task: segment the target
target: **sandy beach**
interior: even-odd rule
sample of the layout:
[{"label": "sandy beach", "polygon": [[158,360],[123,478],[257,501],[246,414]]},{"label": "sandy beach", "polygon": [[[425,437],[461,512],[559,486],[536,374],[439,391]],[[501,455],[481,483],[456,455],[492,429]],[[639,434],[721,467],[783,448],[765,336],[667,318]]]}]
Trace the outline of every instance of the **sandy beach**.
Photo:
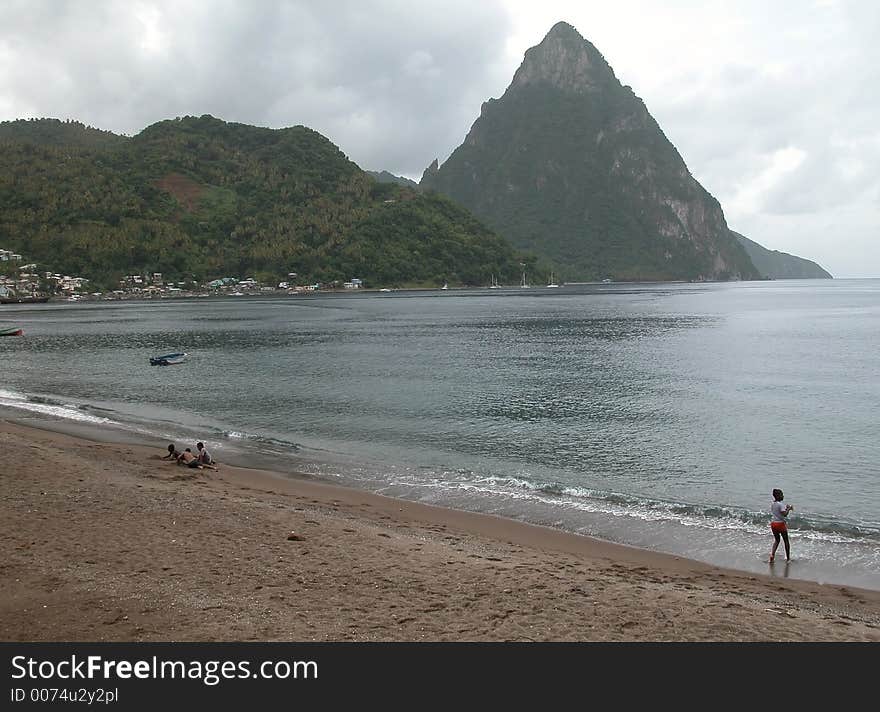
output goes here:
[{"label": "sandy beach", "polygon": [[154,447],[96,442],[0,420],[0,448],[5,455],[2,470],[2,576],[0,580],[0,639],[11,641],[880,641],[880,592],[739,572],[508,520],[397,500],[310,480],[220,464],[219,471],[189,470],[160,459],[167,443],[157,441]]}]

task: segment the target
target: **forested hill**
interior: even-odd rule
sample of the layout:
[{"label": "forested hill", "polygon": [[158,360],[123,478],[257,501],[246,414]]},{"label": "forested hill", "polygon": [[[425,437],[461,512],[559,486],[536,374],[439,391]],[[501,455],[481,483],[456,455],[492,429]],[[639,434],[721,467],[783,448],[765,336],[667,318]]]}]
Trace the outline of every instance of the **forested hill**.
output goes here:
[{"label": "forested hill", "polygon": [[20,119],[20,120],[0,122],[0,145],[11,143],[30,143],[38,145],[75,147],[101,149],[120,145],[126,142],[126,137],[107,131],[94,128],[75,121],[61,121],[57,119]]},{"label": "forested hill", "polygon": [[401,176],[397,176],[385,170],[379,171],[369,171],[368,169],[367,173],[380,182],[391,182],[414,188],[418,188],[420,186],[415,181]]},{"label": "forested hill", "polygon": [[775,250],[770,250],[734,231],[734,235],[749,255],[752,261],[762,276],[772,279],[832,279],[832,275],[816,263],[810,260]]},{"label": "forested hill", "polygon": [[0,123],[0,243],[51,270],[81,275],[110,287],[124,274],[162,272],[167,278],[204,280],[229,275],[271,280],[296,272],[302,281],[331,281],[358,277],[373,286],[416,284],[488,284],[492,274],[516,278],[521,259],[505,241],[451,201],[392,183],[379,183],[365,173],[326,138],[306,127],[270,129],[225,122],[209,115],[161,121],[131,138],[101,132],[77,123],[49,119]]}]

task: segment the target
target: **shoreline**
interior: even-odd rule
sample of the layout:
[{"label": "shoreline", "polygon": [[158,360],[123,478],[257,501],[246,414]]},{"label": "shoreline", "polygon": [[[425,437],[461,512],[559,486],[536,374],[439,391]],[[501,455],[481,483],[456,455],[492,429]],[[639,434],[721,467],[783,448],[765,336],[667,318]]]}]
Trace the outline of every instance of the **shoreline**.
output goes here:
[{"label": "shoreline", "polygon": [[[654,532],[655,538],[646,535],[651,531],[630,529],[644,524],[641,520],[620,524],[615,520],[629,517],[612,517],[603,523],[601,513],[591,521],[586,515],[576,520],[568,517],[548,505],[542,509],[540,501],[527,510],[501,505],[488,499],[477,502],[458,500],[454,497],[423,497],[417,489],[381,486],[384,480],[361,480],[346,476],[331,468],[332,474],[322,474],[308,457],[300,458],[264,452],[260,449],[215,439],[208,447],[226,464],[249,470],[263,471],[277,477],[316,481],[365,493],[381,494],[397,501],[420,503],[455,512],[479,513],[513,522],[545,528],[600,542],[701,563],[747,575],[767,575],[771,578],[797,580],[880,592],[880,585],[872,569],[855,566],[822,567],[823,560],[797,556],[804,544],[798,540],[792,565],[778,560],[776,566],[768,566],[766,555],[773,540],[754,542],[745,548],[742,541],[701,540],[702,549],[689,549],[678,541],[686,530],[665,539],[665,547],[656,536],[666,532]],[[10,406],[0,406],[0,420],[27,427],[67,435],[102,444],[130,445],[154,448],[157,442],[180,441],[204,439],[205,433],[190,429],[171,434],[128,427],[121,422],[101,423],[55,416]],[[368,462],[377,474],[382,472],[383,464],[375,459]],[[356,458],[350,461],[361,466],[369,461]]]},{"label": "shoreline", "polygon": [[880,592],[737,571],[514,520],[397,499],[319,481],[220,463],[220,471],[192,471],[161,460],[164,442],[148,445],[93,440],[0,419],[0,440],[5,452],[16,453],[3,472],[4,575],[0,588],[0,638],[7,640],[321,640],[328,641],[469,640],[700,641],[775,640],[880,641]]},{"label": "shoreline", "polygon": [[[521,284],[511,283],[493,286],[487,285],[455,285],[445,290],[439,286],[363,287],[351,289],[339,288],[313,289],[285,289],[251,290],[238,294],[227,291],[182,290],[175,292],[165,291],[157,294],[127,293],[123,294],[91,293],[54,294],[47,297],[45,301],[7,301],[8,306],[23,306],[34,303],[49,304],[79,303],[150,302],[175,300],[186,301],[196,298],[260,297],[265,298],[313,297],[340,295],[378,295],[386,293],[422,293],[431,294],[438,291],[479,292],[495,288],[515,292],[522,288]],[[629,287],[633,286],[736,283],[775,281],[770,279],[749,280],[655,280],[635,281],[631,280],[591,281],[571,281],[559,283],[558,287],[570,286],[579,287]],[[546,285],[528,285],[532,289],[545,289]],[[803,278],[808,279],[827,279],[823,278]]]}]

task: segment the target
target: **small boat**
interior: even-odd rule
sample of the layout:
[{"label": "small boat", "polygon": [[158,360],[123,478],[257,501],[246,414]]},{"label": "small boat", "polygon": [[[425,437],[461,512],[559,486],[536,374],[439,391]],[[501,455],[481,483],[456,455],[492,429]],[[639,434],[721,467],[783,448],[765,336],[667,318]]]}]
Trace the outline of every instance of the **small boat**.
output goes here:
[{"label": "small boat", "polygon": [[41,296],[34,295],[30,296],[8,296],[0,298],[0,304],[20,304],[41,303],[45,303],[49,301],[49,296]]},{"label": "small boat", "polygon": [[559,284],[555,282],[554,276],[552,272],[551,272],[549,284],[548,282],[547,287],[550,288],[558,288]]},{"label": "small boat", "polygon": [[154,357],[150,357],[150,364],[155,366],[158,365],[163,366],[180,364],[186,360],[188,354],[183,352],[176,352]]},{"label": "small boat", "polygon": [[0,336],[19,336],[23,335],[23,330],[18,327],[14,326],[12,327],[0,327]]}]

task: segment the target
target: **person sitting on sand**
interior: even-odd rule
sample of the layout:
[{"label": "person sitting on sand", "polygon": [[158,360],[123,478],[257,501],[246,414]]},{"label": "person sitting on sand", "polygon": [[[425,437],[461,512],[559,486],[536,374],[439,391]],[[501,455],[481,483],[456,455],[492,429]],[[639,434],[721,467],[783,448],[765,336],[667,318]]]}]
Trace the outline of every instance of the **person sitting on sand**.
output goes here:
[{"label": "person sitting on sand", "polygon": [[176,460],[180,459],[181,453],[177,449],[175,443],[170,443],[167,448],[168,454],[162,457],[161,459]]},{"label": "person sitting on sand", "polygon": [[783,501],[784,495],[782,489],[773,489],[772,493],[774,500],[771,504],[771,528],[774,538],[774,542],[769,559],[769,564],[774,562],[776,552],[780,542],[780,537],[784,542],[786,557],[786,561],[790,561],[790,546],[786,522],[787,515],[794,509],[792,505],[783,505]]},{"label": "person sitting on sand", "polygon": [[200,464],[205,465],[213,465],[214,463],[213,459],[207,449],[202,442],[198,442],[196,446],[198,451],[198,460]]}]

